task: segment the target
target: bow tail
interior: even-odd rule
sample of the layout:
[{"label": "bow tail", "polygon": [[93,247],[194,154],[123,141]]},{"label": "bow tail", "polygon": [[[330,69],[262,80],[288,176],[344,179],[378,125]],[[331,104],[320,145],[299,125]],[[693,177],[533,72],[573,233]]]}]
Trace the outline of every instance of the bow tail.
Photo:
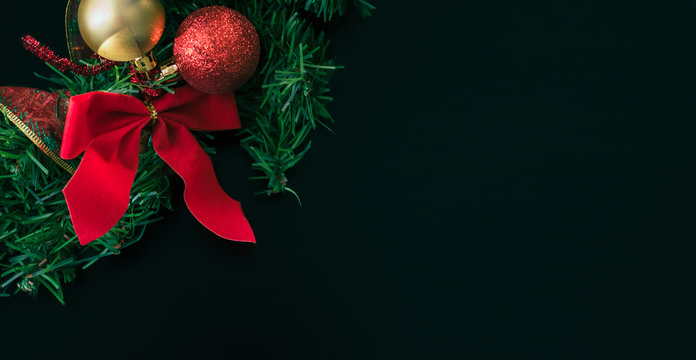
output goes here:
[{"label": "bow tail", "polygon": [[214,233],[226,239],[247,242],[255,242],[254,234],[242,210],[240,203],[228,196],[220,186],[215,175],[211,160],[194,137],[185,126],[174,121],[163,121],[159,120],[156,124],[153,135],[153,146],[161,158],[183,179],[185,184],[184,197],[186,203],[191,212],[198,221]]},{"label": "bow tail", "polygon": [[137,169],[139,153],[140,132],[147,122],[137,123],[100,135],[90,143],[80,164],[74,175],[63,190],[74,228],[82,246],[102,236],[115,226],[127,210],[130,199],[130,191]]}]

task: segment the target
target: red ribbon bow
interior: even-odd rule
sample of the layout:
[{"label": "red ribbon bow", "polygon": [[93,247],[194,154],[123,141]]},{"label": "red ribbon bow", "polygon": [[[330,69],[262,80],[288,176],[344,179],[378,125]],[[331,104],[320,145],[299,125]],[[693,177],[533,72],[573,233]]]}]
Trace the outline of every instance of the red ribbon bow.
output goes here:
[{"label": "red ribbon bow", "polygon": [[213,95],[202,93],[188,86],[177,89],[175,94],[166,94],[159,98],[153,99],[149,107],[133,96],[103,92],[93,92],[71,97],[68,109],[60,156],[66,159],[74,158],[84,151],[84,156],[75,174],[63,190],[75,230],[81,243],[86,244],[102,236],[117,224],[126,211],[130,200],[130,191],[138,166],[141,131],[149,122],[154,121],[152,143],[156,152],[185,182],[184,199],[191,212],[199,222],[221,237],[232,240],[254,242],[254,236],[238,202],[229,197],[221,188],[215,176],[211,160],[188,129],[209,131],[236,129],[241,126],[233,94]]}]

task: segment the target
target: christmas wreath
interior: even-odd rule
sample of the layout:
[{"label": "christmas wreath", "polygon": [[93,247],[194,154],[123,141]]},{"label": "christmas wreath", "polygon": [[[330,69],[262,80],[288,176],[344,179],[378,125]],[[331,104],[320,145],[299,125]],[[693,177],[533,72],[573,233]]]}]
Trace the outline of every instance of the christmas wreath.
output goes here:
[{"label": "christmas wreath", "polygon": [[[30,36],[23,38],[25,48],[46,62],[50,75],[37,75],[53,84],[46,90],[0,86],[0,217],[0,297],[20,293],[35,294],[44,287],[64,304],[63,285],[73,280],[78,270],[87,268],[103,257],[117,254],[142,238],[147,224],[158,220],[160,208],[171,208],[171,194],[169,177],[175,174],[185,179],[184,198],[193,215],[204,225],[223,238],[242,241],[255,240],[238,203],[222,192],[207,155],[214,152],[205,142],[213,136],[209,131],[235,129],[259,176],[252,179],[267,181],[263,194],[293,193],[284,174],[309,151],[311,131],[332,121],[327,109],[329,77],[338,67],[327,56],[328,39],[313,24],[332,20],[352,4],[366,16],[374,7],[365,0],[160,0],[137,1],[115,0],[69,0],[67,5],[66,28],[69,56],[62,58]],[[229,214],[221,220],[212,212]]]}]

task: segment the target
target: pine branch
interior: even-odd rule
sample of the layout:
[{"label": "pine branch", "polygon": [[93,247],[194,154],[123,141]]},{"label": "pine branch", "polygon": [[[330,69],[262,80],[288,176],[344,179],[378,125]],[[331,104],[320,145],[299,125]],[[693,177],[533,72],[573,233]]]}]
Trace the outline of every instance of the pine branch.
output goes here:
[{"label": "pine branch", "polygon": [[[226,5],[245,14],[256,27],[261,40],[262,56],[257,74],[235,95],[244,127],[239,132],[242,146],[252,157],[252,167],[263,174],[253,178],[268,181],[264,193],[271,194],[287,191],[297,196],[287,185],[288,179],[286,173],[300,161],[311,147],[309,136],[316,128],[326,128],[333,121],[325,105],[330,101],[328,82],[334,70],[339,69],[327,55],[329,43],[324,34],[313,27],[312,22],[318,18],[328,21],[344,13],[349,4],[356,5],[363,15],[368,15],[375,7],[365,0],[163,0],[168,13],[166,29],[156,51],[160,60],[170,57],[176,29],[186,16],[197,9],[216,4]],[[168,175],[170,170],[151,148],[142,155],[131,193],[131,202],[127,212],[116,227],[101,238],[83,247],[79,245],[61,192],[70,176],[31,143],[6,117],[0,119],[0,261],[0,296],[21,292],[36,294],[43,287],[64,303],[63,284],[73,280],[77,270],[90,266],[103,257],[114,255],[140,239],[147,224],[157,220],[160,207],[171,208]],[[83,76],[52,69],[50,75],[36,75],[48,81],[65,96],[100,91],[139,95],[142,85],[129,82],[130,73],[126,65],[120,65],[109,71],[93,76]],[[158,89],[173,91],[172,84],[157,82],[150,84]],[[206,134],[196,133],[199,140],[211,137]],[[214,150],[202,143],[205,150],[211,154]],[[94,64],[94,59],[83,64]]]},{"label": "pine branch", "polygon": [[42,152],[15,126],[4,115],[0,120],[0,192],[0,218],[0,294],[23,292],[36,294],[41,286],[46,288],[63,304],[62,284],[73,280],[77,269],[86,267],[103,257],[118,254],[120,250],[139,240],[147,224],[157,220],[156,215],[161,207],[171,208],[168,179],[165,175],[168,170],[152,149],[141,156],[140,165],[131,193],[131,203],[127,212],[118,225],[101,238],[85,246],[80,246],[73,228],[62,191],[70,176]]},{"label": "pine branch", "polygon": [[302,0],[300,1],[286,0],[286,2],[293,3],[305,3],[304,9],[315,13],[325,21],[329,21],[333,19],[333,16],[337,14],[342,17],[349,3],[357,6],[363,17],[369,16],[375,8],[371,3],[366,0]]},{"label": "pine branch", "polygon": [[247,15],[257,26],[264,53],[258,74],[238,95],[244,126],[240,133],[242,137],[241,144],[249,153],[253,160],[252,167],[265,175],[254,178],[268,180],[266,194],[280,193],[286,190],[287,180],[286,172],[298,163],[310,148],[307,138],[311,131],[319,126],[325,127],[332,120],[325,106],[331,99],[328,95],[328,81],[331,74],[337,67],[326,57],[328,43],[323,33],[315,31],[308,19],[302,18],[295,7],[276,6],[263,8],[258,7]]}]

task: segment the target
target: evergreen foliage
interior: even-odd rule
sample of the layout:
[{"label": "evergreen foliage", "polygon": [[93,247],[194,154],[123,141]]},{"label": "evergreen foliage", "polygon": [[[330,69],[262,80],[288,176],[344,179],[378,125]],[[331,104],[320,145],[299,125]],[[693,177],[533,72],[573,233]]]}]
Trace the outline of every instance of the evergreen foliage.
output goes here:
[{"label": "evergreen foliage", "polygon": [[[167,27],[155,51],[160,60],[171,56],[172,43],[177,27],[187,15],[199,8],[212,5],[225,5],[243,13],[255,26],[259,34],[262,48],[260,64],[256,74],[236,95],[243,127],[239,132],[241,143],[252,157],[252,167],[261,173],[256,179],[266,180],[266,194],[293,192],[287,185],[286,171],[295,165],[310,148],[309,133],[318,127],[326,127],[332,120],[325,104],[330,101],[328,83],[332,72],[338,68],[327,56],[328,38],[312,24],[323,21],[329,21],[342,14],[351,3],[365,16],[375,8],[365,0],[163,0],[167,14]],[[63,284],[74,280],[77,269],[84,269],[103,257],[116,254],[141,238],[147,224],[157,220],[160,208],[170,208],[169,169],[150,147],[140,158],[139,169],[131,191],[131,202],[127,212],[118,225],[103,237],[83,247],[78,243],[62,193],[70,175],[54,163],[5,117],[0,119],[0,273],[0,297],[22,292],[35,294],[43,286],[64,304]],[[53,89],[74,95],[96,90],[139,95],[139,85],[129,82],[130,72],[126,66],[121,66],[93,77],[85,77],[52,69],[50,76],[36,75],[51,82]],[[175,86],[159,81],[151,86],[175,92]],[[199,134],[199,141],[211,135]],[[202,143],[206,152],[214,151]],[[84,62],[94,64],[94,60]]]}]

